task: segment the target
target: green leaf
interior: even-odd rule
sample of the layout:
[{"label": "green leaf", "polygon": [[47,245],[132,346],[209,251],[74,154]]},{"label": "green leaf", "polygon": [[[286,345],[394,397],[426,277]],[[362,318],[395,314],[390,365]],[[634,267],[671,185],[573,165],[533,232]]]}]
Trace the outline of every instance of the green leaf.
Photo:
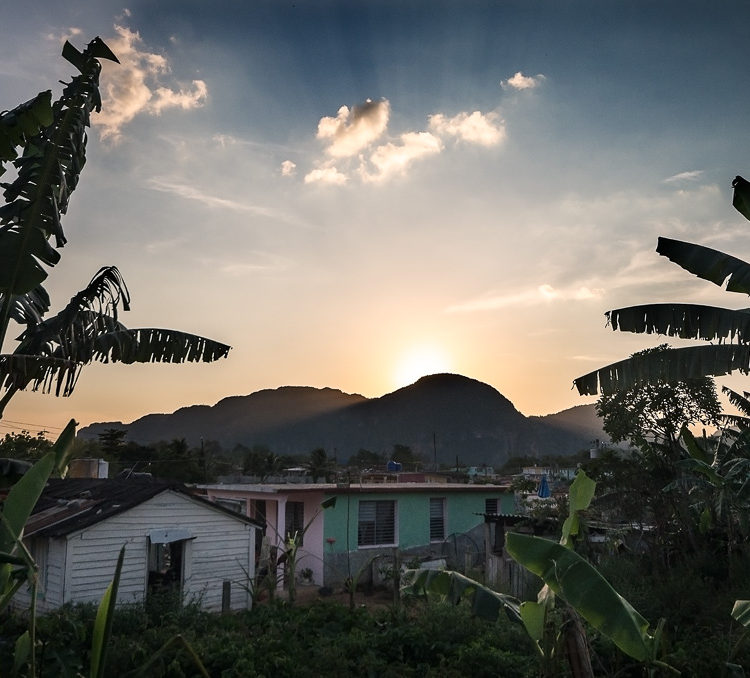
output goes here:
[{"label": "green leaf", "polygon": [[624,652],[639,661],[652,660],[654,647],[653,638],[648,633],[648,623],[625,599],[620,596],[596,569],[572,550],[550,540],[509,532],[506,542],[506,548],[511,557],[527,569],[541,577],[554,593],[562,598],[595,628],[608,637]]},{"label": "green leaf", "polygon": [[562,536],[560,542],[564,547],[572,548],[572,542],[571,537],[578,536],[580,525],[579,512],[587,509],[592,501],[597,483],[587,476],[582,469],[577,472],[574,480],[569,489],[569,515],[565,521],[562,528]]},{"label": "green leaf", "polygon": [[687,426],[683,425],[680,435],[680,439],[683,443],[689,455],[693,459],[708,465],[713,461],[713,455],[701,447]]},{"label": "green leaf", "polygon": [[24,527],[45,486],[54,467],[55,459],[55,452],[49,452],[31,467],[11,488],[5,501],[2,506],[3,521],[0,525],[0,551],[11,553],[16,543],[22,536]]},{"label": "green leaf", "polygon": [[65,477],[69,461],[73,451],[73,444],[75,440],[77,422],[72,418],[58,437],[53,446],[52,451],[55,455],[55,470],[61,477]]},{"label": "green leaf", "polygon": [[496,592],[457,572],[442,570],[423,569],[417,571],[413,580],[409,585],[403,587],[404,594],[421,595],[427,593],[433,593],[441,596],[454,605],[467,598],[471,599],[473,614],[489,621],[496,621],[500,612],[504,611],[512,621],[521,622],[518,600],[510,596]]},{"label": "green leaf", "polygon": [[543,640],[546,621],[547,609],[547,605],[536,602],[527,601],[520,604],[520,615],[524,626],[529,636],[534,642],[537,649],[540,654],[545,655],[541,644]]},{"label": "green leaf", "polygon": [[31,643],[29,631],[26,631],[18,637],[15,644],[13,666],[11,676],[18,676],[23,668],[27,664],[31,649]]},{"label": "green leaf", "polygon": [[750,628],[750,600],[736,600],[731,613],[732,618],[734,619],[744,626]]},{"label": "green leaf", "polygon": [[119,554],[113,580],[107,588],[99,606],[94,624],[92,638],[91,663],[90,678],[102,678],[105,674],[106,655],[111,636],[112,624],[125,552],[124,544]]}]

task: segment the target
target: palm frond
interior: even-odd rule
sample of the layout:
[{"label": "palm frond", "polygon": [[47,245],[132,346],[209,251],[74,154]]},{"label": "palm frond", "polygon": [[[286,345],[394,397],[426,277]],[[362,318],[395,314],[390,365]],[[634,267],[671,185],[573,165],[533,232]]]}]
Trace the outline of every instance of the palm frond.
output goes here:
[{"label": "palm frond", "polygon": [[40,390],[45,393],[54,393],[58,396],[67,396],[72,393],[80,373],[81,365],[73,361],[46,356],[15,354],[2,354],[0,358],[0,390],[8,392],[21,390],[31,387],[32,390]]},{"label": "palm frond", "polygon": [[54,316],[27,328],[19,337],[20,344],[16,352],[29,354],[54,355],[83,362],[89,361],[77,357],[79,353],[86,355],[91,353],[93,340],[99,334],[125,328],[117,321],[118,307],[121,303],[124,310],[129,310],[129,293],[119,270],[114,266],[100,268],[85,288],[73,296],[68,304]]},{"label": "palm frond", "polygon": [[710,281],[722,287],[726,281],[726,291],[750,294],[750,264],[744,261],[722,252],[703,246],[667,238],[659,237],[656,251],[691,273],[703,279]]},{"label": "palm frond", "polygon": [[91,359],[103,362],[122,362],[127,363],[166,362],[171,363],[194,362],[211,362],[227,356],[230,349],[228,345],[199,336],[175,330],[151,328],[141,328],[137,329],[128,329],[102,334],[96,337]]},{"label": "palm frond", "polygon": [[[43,317],[50,307],[50,300],[48,292],[40,285],[27,293],[19,295],[13,295],[11,299],[10,308],[10,318],[16,322],[23,325],[32,326],[42,322]],[[0,292],[0,306],[4,295]]]},{"label": "palm frond", "polygon": [[733,205],[745,218],[750,220],[750,183],[738,174],[732,182],[732,186],[734,190],[733,195]]},{"label": "palm frond", "polygon": [[51,100],[51,90],[39,93],[36,97],[8,111],[0,113],[0,176],[6,171],[2,163],[13,160],[17,157],[17,148],[34,136],[43,128],[49,125],[53,122]]},{"label": "palm frond", "polygon": [[740,343],[750,343],[750,309],[735,310],[696,304],[664,303],[655,303],[628,307],[609,311],[605,314],[613,329],[628,332],[665,335],[688,339],[717,340],[728,340]]},{"label": "palm frond", "polygon": [[574,384],[580,395],[610,394],[649,382],[663,382],[670,383],[709,376],[719,376],[738,371],[744,374],[750,373],[750,345],[722,344],[718,345],[695,346],[680,348],[669,348],[663,351],[637,354],[628,358],[609,365],[575,379]]},{"label": "palm frond", "polygon": [[[95,55],[99,51],[99,42],[92,42],[82,54],[67,42],[62,55],[79,69],[80,74],[65,85],[61,97],[52,106],[52,122],[30,138],[25,138],[24,155],[12,161],[18,172],[15,180],[4,187],[5,206],[0,207],[0,290],[9,295],[25,294],[41,284],[47,276],[44,266],[54,266],[61,256],[47,240],[54,235],[56,248],[62,247],[66,241],[59,218],[67,211],[69,198],[77,184],[79,174],[85,164],[86,128],[91,110],[101,108],[98,83],[101,66]],[[3,306],[0,323],[8,317],[7,306]]]}]

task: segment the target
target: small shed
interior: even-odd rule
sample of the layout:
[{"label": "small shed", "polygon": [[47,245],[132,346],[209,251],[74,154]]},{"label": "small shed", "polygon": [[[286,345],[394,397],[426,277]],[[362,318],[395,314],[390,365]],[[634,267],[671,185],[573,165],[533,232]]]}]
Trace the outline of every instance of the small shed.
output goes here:
[{"label": "small shed", "polygon": [[[233,610],[250,608],[249,581],[254,575],[256,530],[262,527],[257,521],[217,505],[195,494],[183,485],[147,478],[111,479],[50,479],[25,528],[24,539],[38,565],[37,611],[46,612],[67,603],[99,601],[112,579],[121,546],[126,546],[117,603],[142,601],[149,595],[169,589],[181,595],[183,601],[196,601],[206,610],[220,610],[226,581],[230,582],[230,596],[223,601]],[[25,589],[16,594],[14,605],[28,608],[30,591]]]}]

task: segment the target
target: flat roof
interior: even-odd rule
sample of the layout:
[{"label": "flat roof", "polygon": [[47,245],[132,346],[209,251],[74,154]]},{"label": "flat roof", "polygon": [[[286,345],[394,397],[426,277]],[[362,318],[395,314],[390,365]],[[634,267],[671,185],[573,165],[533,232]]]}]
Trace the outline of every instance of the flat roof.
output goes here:
[{"label": "flat roof", "polygon": [[490,493],[494,491],[507,492],[511,487],[507,484],[475,484],[453,483],[403,482],[401,483],[352,483],[348,485],[333,483],[305,483],[301,484],[289,483],[258,484],[240,483],[216,484],[201,484],[196,486],[204,490],[263,493],[267,494],[296,493],[352,494],[357,493],[391,493],[428,492],[438,494],[446,492]]}]

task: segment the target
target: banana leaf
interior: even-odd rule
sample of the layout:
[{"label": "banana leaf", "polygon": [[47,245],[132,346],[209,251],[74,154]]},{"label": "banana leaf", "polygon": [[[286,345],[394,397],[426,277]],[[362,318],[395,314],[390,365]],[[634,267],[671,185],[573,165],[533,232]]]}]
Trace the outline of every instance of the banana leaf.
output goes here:
[{"label": "banana leaf", "polygon": [[621,597],[595,568],[573,551],[555,542],[538,537],[509,533],[507,537],[506,548],[511,557],[533,573],[541,577],[553,592],[564,600],[595,628],[608,637],[624,652],[639,661],[645,662],[653,660],[654,648],[654,639],[648,632],[648,623],[625,599]]},{"label": "banana leaf", "polygon": [[734,191],[732,204],[745,218],[750,220],[750,183],[742,177],[738,175],[735,178],[732,183]]},{"label": "banana leaf", "polygon": [[723,252],[699,245],[671,239],[663,237],[659,237],[656,251],[691,273],[701,278],[720,286],[726,285],[726,291],[750,294],[750,264]]},{"label": "banana leaf", "polygon": [[610,394],[649,382],[671,383],[710,376],[722,376],[733,372],[750,373],[750,345],[723,344],[717,345],[693,346],[680,348],[669,348],[660,352],[635,355],[604,367],[575,379],[574,384],[580,395]]},{"label": "banana leaf", "polygon": [[609,311],[605,314],[613,330],[627,332],[666,335],[686,339],[699,339],[707,341],[726,340],[742,343],[750,343],[750,309],[735,310],[696,304],[659,303],[634,306]]},{"label": "banana leaf", "polygon": [[496,621],[503,610],[512,622],[522,623],[519,608],[519,601],[511,596],[496,592],[457,572],[445,570],[422,569],[415,572],[414,578],[410,584],[402,588],[402,592],[414,595],[423,595],[428,592],[439,595],[454,605],[465,599],[471,600],[472,614],[489,621]]}]

